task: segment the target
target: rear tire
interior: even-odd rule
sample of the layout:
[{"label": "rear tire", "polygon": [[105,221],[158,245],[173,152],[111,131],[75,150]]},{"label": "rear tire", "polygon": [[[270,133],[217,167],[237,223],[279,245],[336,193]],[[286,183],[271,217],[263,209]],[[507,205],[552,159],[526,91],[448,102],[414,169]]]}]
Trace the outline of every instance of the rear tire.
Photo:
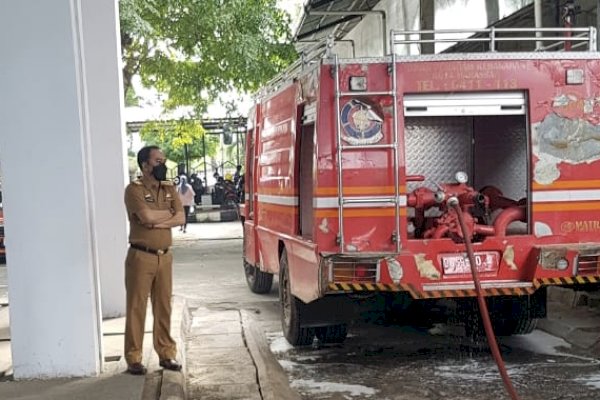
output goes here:
[{"label": "rear tire", "polygon": [[244,261],[244,271],[246,279],[248,286],[253,293],[264,294],[270,292],[272,286],[273,278],[273,274],[267,273],[262,271],[258,268]]},{"label": "rear tire", "polygon": [[303,327],[303,312],[305,312],[305,305],[291,293],[290,277],[289,272],[287,254],[285,248],[281,255],[280,261],[279,278],[279,294],[282,328],[284,336],[289,343],[294,346],[303,346],[312,344],[315,334],[314,328]]},{"label": "rear tire", "polygon": [[334,325],[329,326],[316,328],[316,336],[321,343],[343,343],[347,336],[348,331],[347,324],[338,324]]},{"label": "rear tire", "polygon": [[[495,336],[508,336],[529,334],[536,328],[538,319],[533,316],[532,304],[529,298],[525,296],[518,298],[510,298],[494,297],[486,299],[489,313]],[[470,302],[463,302],[460,308],[460,317],[464,323],[466,336],[476,341],[485,336],[485,332],[476,299]]]},{"label": "rear tire", "polygon": [[531,304],[526,296],[515,299],[506,299],[504,303],[496,304],[497,308],[492,316],[492,322],[497,336],[505,336],[529,334],[536,328],[538,319],[532,316]]}]

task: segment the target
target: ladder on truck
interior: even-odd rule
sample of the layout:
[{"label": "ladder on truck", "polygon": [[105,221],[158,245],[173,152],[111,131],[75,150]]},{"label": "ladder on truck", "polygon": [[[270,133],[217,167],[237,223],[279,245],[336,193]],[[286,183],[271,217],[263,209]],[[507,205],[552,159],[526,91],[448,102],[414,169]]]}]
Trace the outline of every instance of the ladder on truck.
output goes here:
[{"label": "ladder on truck", "polygon": [[[400,234],[400,207],[405,205],[405,197],[400,195],[399,168],[400,161],[399,159],[398,110],[397,77],[396,66],[396,56],[392,50],[391,59],[391,68],[389,72],[390,80],[389,91],[342,92],[340,88],[340,64],[338,55],[334,53],[335,105],[336,122],[335,120],[336,138],[337,172],[338,200],[338,233],[337,242],[340,247],[340,253],[346,253],[344,230],[344,210],[355,205],[378,204],[393,204],[395,211],[394,216],[395,228],[390,239],[395,243],[397,253],[401,251]],[[368,144],[354,145],[344,144],[342,140],[341,111],[341,103],[343,98],[354,97],[358,94],[364,96],[384,96],[391,97],[393,102],[392,113],[393,123],[392,144]],[[350,152],[363,151],[366,150],[393,151],[392,164],[394,175],[394,194],[390,196],[364,198],[344,196],[343,172],[343,153]]]}]

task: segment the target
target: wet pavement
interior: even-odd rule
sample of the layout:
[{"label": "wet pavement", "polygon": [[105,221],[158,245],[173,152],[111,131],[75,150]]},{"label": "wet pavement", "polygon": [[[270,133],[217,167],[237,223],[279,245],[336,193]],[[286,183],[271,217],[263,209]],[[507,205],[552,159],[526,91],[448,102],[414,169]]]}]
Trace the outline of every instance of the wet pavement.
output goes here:
[{"label": "wet pavement", "polygon": [[[342,345],[319,345],[318,340],[311,346],[293,349],[281,334],[276,278],[271,293],[262,296],[251,293],[245,283],[241,259],[241,224],[194,224],[189,226],[187,234],[175,232],[174,293],[185,298],[193,311],[190,323],[190,335],[186,338],[188,375],[188,392],[190,399],[265,399],[252,369],[254,364],[248,357],[244,340],[237,338],[235,344],[216,339],[213,347],[219,352],[205,350],[212,335],[240,335],[239,326],[222,316],[241,315],[246,311],[252,313],[267,336],[271,350],[287,374],[290,384],[304,399],[319,400],[375,399],[424,400],[486,400],[507,399],[497,371],[485,344],[471,342],[462,336],[460,330],[453,326],[424,324],[402,325],[397,321],[391,323],[369,314],[350,327],[348,340]],[[577,400],[600,399],[600,361],[561,339],[541,331],[535,331],[531,335],[500,339],[501,347],[509,372],[522,399]],[[571,325],[580,320],[580,309],[561,310],[562,319]],[[216,387],[215,368],[236,365],[247,368],[236,373],[230,367],[224,368],[222,385]],[[0,304],[6,295],[6,268],[0,265]],[[599,326],[591,322],[586,332]],[[221,320],[213,320],[216,312]],[[233,384],[224,378],[236,379]]]},{"label": "wet pavement", "polygon": [[[316,342],[310,347],[293,349],[278,332],[270,332],[271,348],[290,377],[291,385],[297,389],[305,399],[378,399],[427,400],[474,399],[487,400],[509,398],[505,393],[496,367],[484,343],[476,344],[462,337],[450,335],[438,336],[431,335],[428,330],[404,326],[382,326],[363,324],[350,330],[351,335],[343,345],[321,346]],[[596,359],[580,354],[564,341],[536,329],[531,335],[500,338],[501,350],[510,376],[522,399],[600,399],[600,363]]]},{"label": "wet pavement", "polygon": [[[241,241],[234,236],[224,240],[179,240],[176,247],[175,292],[188,298],[188,305],[197,310],[192,319],[200,320],[209,312],[202,312],[202,307],[210,311],[247,310],[255,315],[266,334],[272,351],[288,375],[290,383],[306,400],[378,399],[419,400],[486,400],[507,399],[498,372],[485,343],[475,343],[465,338],[455,326],[423,324],[417,326],[401,325],[397,322],[386,325],[377,318],[364,318],[350,327],[348,340],[342,345],[319,345],[317,340],[312,346],[293,349],[281,335],[276,281],[270,293],[261,296],[251,293],[246,286],[241,265]],[[522,400],[567,400],[571,399],[584,400],[600,399],[600,362],[561,339],[536,329],[531,335],[500,338],[501,350],[511,377]],[[199,336],[191,335],[187,340],[189,366],[200,365],[202,351]],[[191,374],[188,379],[188,392],[192,398],[203,398],[201,388],[202,375]],[[243,381],[252,389],[247,392],[247,398],[256,398],[255,384]],[[245,398],[243,393],[238,393],[239,398]]]}]

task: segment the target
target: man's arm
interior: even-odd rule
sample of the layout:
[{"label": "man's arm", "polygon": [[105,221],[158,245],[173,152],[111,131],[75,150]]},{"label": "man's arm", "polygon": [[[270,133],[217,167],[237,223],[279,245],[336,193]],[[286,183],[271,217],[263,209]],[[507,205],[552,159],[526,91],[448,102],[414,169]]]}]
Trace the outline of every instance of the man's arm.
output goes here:
[{"label": "man's arm", "polygon": [[144,208],[138,212],[135,212],[135,214],[143,225],[157,225],[165,222],[171,219],[174,216],[170,210],[153,210],[148,208]]},{"label": "man's arm", "polygon": [[170,228],[184,224],[186,216],[185,216],[182,204],[179,195],[173,186],[167,186],[164,190],[170,190],[172,197],[172,205],[171,209],[174,213],[169,219],[154,225],[153,227],[161,229]]},{"label": "man's arm", "polygon": [[169,210],[154,210],[149,207],[144,197],[143,191],[134,185],[127,186],[125,193],[125,202],[128,212],[134,215],[140,224],[150,227],[153,225],[159,224],[169,220],[173,217],[173,213]]},{"label": "man's arm", "polygon": [[171,228],[176,226],[183,225],[185,222],[185,216],[182,210],[178,212],[169,219],[160,223],[156,224],[153,225],[153,228]]}]

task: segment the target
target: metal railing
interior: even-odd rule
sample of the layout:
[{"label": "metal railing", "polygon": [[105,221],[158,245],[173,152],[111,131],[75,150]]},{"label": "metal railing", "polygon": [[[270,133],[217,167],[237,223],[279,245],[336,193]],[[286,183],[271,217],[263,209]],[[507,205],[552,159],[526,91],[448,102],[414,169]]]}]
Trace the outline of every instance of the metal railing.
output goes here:
[{"label": "metal railing", "polygon": [[[587,51],[597,51],[596,32],[596,27],[578,28],[491,28],[481,29],[457,29],[435,30],[391,30],[391,42],[394,46],[399,45],[407,45],[431,43],[454,43],[458,44],[469,43],[489,43],[488,51],[493,52],[498,51],[498,44],[502,42],[534,42],[536,51],[560,50],[561,43],[564,50],[578,49],[585,46]],[[422,35],[444,35],[428,39],[422,39]],[[550,44],[546,46],[541,46],[541,42]]]},{"label": "metal railing", "polygon": [[270,81],[266,83],[262,90],[257,94],[260,96],[273,92],[279,89],[282,85],[299,76],[302,71],[308,66],[324,57],[328,56],[335,43],[335,42],[331,36],[326,40],[320,41],[308,46],[301,51],[298,59]]}]

